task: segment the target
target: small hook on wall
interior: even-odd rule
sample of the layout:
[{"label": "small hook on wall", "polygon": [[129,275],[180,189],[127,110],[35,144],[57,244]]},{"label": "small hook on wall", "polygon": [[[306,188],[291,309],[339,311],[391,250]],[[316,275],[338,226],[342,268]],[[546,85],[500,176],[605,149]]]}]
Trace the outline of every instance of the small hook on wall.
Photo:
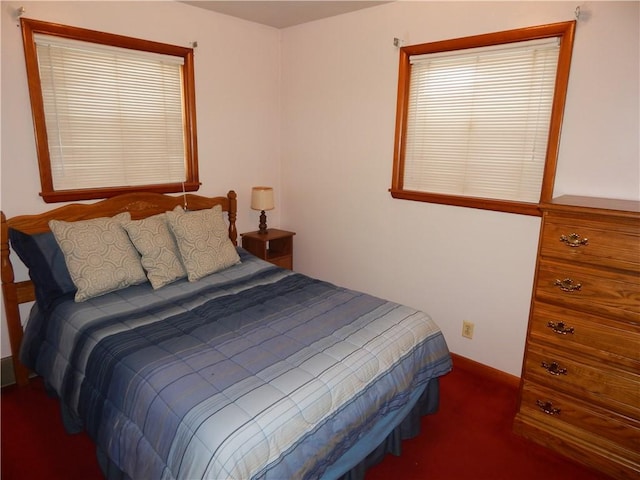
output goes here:
[{"label": "small hook on wall", "polygon": [[588,21],[591,15],[591,11],[587,8],[584,8],[588,6],[587,5],[586,3],[582,3],[582,4],[577,6],[574,12],[575,20],[580,22],[584,22]]},{"label": "small hook on wall", "polygon": [[21,6],[15,10],[13,15],[16,22],[17,26],[21,26],[20,25],[19,19],[26,13],[26,10],[24,6]]}]

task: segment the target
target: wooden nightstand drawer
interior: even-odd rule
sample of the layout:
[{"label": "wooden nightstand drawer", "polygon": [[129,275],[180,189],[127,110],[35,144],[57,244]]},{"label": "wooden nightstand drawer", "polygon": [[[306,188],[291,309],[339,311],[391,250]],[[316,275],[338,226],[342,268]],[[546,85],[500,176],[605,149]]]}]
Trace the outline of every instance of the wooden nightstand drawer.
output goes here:
[{"label": "wooden nightstand drawer", "polygon": [[242,240],[242,247],[251,253],[260,258],[280,267],[293,270],[293,237],[296,233],[287,231],[275,229],[268,229],[266,233],[261,233],[257,231],[245,233],[241,234]]},{"label": "wooden nightstand drawer", "polygon": [[292,270],[293,268],[293,262],[292,255],[285,255],[287,256],[282,256],[274,258],[271,258],[269,261],[275,265],[286,269]]}]

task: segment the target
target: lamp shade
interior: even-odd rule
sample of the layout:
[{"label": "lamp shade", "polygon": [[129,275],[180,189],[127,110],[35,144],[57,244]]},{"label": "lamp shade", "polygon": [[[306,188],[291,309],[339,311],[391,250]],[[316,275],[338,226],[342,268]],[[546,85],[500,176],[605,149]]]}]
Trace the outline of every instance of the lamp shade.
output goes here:
[{"label": "lamp shade", "polygon": [[274,209],[274,193],[272,187],[259,186],[252,188],[251,203],[251,208],[255,210],[269,210]]}]

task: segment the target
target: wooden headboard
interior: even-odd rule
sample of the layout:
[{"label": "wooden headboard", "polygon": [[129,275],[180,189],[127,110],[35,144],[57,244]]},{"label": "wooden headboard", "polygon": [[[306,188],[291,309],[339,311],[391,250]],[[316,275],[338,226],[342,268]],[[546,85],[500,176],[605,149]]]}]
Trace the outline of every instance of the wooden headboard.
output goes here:
[{"label": "wooden headboard", "polygon": [[14,271],[10,258],[10,248],[8,234],[9,227],[30,235],[50,231],[48,224],[50,220],[78,221],[102,217],[110,217],[123,212],[129,212],[134,220],[144,218],[170,210],[180,205],[190,210],[197,210],[211,208],[216,205],[221,205],[223,210],[228,213],[229,229],[229,238],[237,246],[237,231],[236,227],[237,209],[237,194],[233,191],[229,191],[226,196],[208,197],[191,194],[172,196],[155,193],[128,193],[90,204],[69,204],[37,215],[22,215],[7,219],[4,213],[0,211],[1,221],[1,263],[0,267],[3,298],[15,374],[17,385],[24,385],[28,383],[28,369],[19,362],[19,352],[23,334],[19,305],[36,300],[34,288],[31,280],[15,282]]}]

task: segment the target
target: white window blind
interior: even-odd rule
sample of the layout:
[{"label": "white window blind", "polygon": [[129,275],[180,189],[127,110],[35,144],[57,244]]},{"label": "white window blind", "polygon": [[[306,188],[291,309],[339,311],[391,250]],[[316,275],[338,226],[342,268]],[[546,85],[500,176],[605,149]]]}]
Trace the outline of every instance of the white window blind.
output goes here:
[{"label": "white window blind", "polygon": [[558,37],[489,47],[411,56],[411,65],[404,166],[404,189],[417,191],[538,203],[540,197],[558,61],[559,44]]},{"label": "white window blind", "polygon": [[66,39],[59,37],[35,34],[54,189],[59,190],[158,184],[173,182],[184,182],[186,177],[182,84],[182,57],[175,57]]}]

